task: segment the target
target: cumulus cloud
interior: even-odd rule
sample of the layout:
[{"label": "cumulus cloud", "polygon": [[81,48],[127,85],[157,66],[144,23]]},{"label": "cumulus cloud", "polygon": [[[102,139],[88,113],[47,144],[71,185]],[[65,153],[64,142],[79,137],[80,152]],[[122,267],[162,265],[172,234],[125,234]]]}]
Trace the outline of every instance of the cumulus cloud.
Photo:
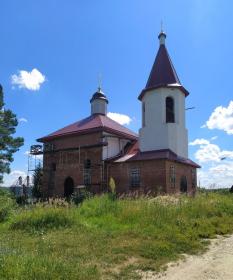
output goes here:
[{"label": "cumulus cloud", "polygon": [[[39,154],[41,155],[33,155],[33,157],[36,161],[38,164],[38,161],[43,161],[43,154]],[[25,155],[27,156],[30,155],[30,151],[25,151],[24,154]]]},{"label": "cumulus cloud", "polygon": [[206,170],[198,170],[198,184],[199,184],[203,187],[212,188],[231,187],[233,184],[233,162],[231,161],[227,161],[227,162],[215,164],[216,165],[212,166]]},{"label": "cumulus cloud", "polygon": [[41,161],[43,161],[43,154],[39,155],[36,155],[36,160]]},{"label": "cumulus cloud", "polygon": [[17,73],[19,74],[13,74],[11,77],[11,81],[12,85],[18,86],[20,88],[25,88],[29,90],[35,91],[39,90],[41,85],[45,82],[46,78],[45,77],[40,71],[35,68],[30,72],[30,71],[21,70]]},{"label": "cumulus cloud", "polygon": [[[194,155],[197,160],[201,163],[208,162],[219,162],[225,158],[232,159],[233,159],[233,151],[223,150],[221,150],[219,146],[215,144],[212,144],[209,140],[201,138],[202,139],[196,139],[192,142],[189,143],[189,145],[193,146],[198,145],[200,146]],[[215,140],[216,138],[217,137],[212,137],[211,140]]]},{"label": "cumulus cloud", "polygon": [[205,145],[206,143],[206,145],[210,143],[209,140],[207,140],[202,138],[200,139],[196,139],[192,142],[189,143],[190,146],[203,145]]},{"label": "cumulus cloud", "polygon": [[195,154],[195,157],[199,162],[203,163],[204,162],[210,162],[215,161],[213,162],[218,162],[220,161],[222,156],[221,155],[221,151],[219,147],[217,145],[209,143],[210,144],[203,145],[202,144],[198,150],[197,150]]},{"label": "cumulus cloud", "polygon": [[25,123],[29,121],[27,119],[22,117],[21,119],[20,117],[18,121],[21,122],[25,122]]},{"label": "cumulus cloud", "polygon": [[27,175],[26,172],[19,170],[13,170],[11,173],[4,176],[4,181],[3,185],[8,187],[15,183],[20,176],[24,178],[26,178]]},{"label": "cumulus cloud", "polygon": [[203,168],[198,170],[198,186],[199,184],[203,187],[211,188],[230,187],[233,183],[233,151],[222,149],[217,145],[210,142],[217,139],[217,135],[209,139],[202,139],[204,138],[196,139],[188,144],[192,146],[197,146],[197,150],[194,154],[195,159],[199,162],[202,167]]},{"label": "cumulus cloud", "polygon": [[230,101],[228,107],[219,106],[215,108],[215,109],[210,116],[208,120],[202,127],[206,127],[210,129],[217,129],[225,131],[227,134],[232,135],[233,133],[233,101]]},{"label": "cumulus cloud", "polygon": [[110,112],[106,115],[110,118],[122,125],[128,125],[130,124],[132,120],[128,115],[116,113]]}]

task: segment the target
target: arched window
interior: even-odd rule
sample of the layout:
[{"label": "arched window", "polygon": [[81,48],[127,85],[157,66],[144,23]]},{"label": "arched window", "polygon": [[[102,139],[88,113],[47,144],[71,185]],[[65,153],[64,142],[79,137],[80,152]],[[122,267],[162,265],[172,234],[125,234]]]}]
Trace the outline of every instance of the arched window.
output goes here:
[{"label": "arched window", "polygon": [[145,127],[145,102],[143,102],[142,105],[142,127]]},{"label": "arched window", "polygon": [[166,100],[166,123],[174,123],[175,121],[174,106],[174,101],[172,97],[167,97]]}]

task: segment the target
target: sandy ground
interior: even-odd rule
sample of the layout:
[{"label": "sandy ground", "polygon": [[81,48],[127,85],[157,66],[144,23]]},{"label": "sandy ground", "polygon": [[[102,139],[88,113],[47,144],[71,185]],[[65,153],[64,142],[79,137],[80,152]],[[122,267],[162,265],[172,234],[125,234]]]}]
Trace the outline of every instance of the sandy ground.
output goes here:
[{"label": "sandy ground", "polygon": [[229,237],[220,237],[212,242],[210,246],[208,251],[202,255],[194,256],[187,256],[185,260],[177,263],[172,263],[168,265],[168,269],[164,272],[156,275],[150,272],[143,274],[143,280],[207,280],[212,280],[216,279],[221,280],[233,280],[233,235]]}]

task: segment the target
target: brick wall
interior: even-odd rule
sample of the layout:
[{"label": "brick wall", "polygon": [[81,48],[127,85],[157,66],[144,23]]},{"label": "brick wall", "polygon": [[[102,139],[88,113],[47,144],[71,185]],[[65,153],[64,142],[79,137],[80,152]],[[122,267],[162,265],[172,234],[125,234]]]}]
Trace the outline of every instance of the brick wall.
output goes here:
[{"label": "brick wall", "polygon": [[[84,162],[87,158],[91,160],[91,191],[95,193],[99,193],[106,190],[110,177],[113,177],[116,183],[117,193],[125,193],[133,191],[139,191],[145,193],[150,192],[154,194],[163,193],[179,193],[181,177],[184,176],[187,178],[187,190],[189,194],[194,194],[196,190],[196,169],[188,165],[163,159],[142,161],[137,161],[118,163],[106,163],[103,166],[102,157],[102,147],[93,147],[89,148],[82,148],[80,152],[78,150],[66,151],[60,151],[52,153],[46,153],[44,156],[43,192],[45,196],[64,196],[64,183],[67,177],[72,177],[75,186],[84,184],[83,180]],[[100,143],[101,139],[102,133],[92,133],[94,134],[65,137],[50,142],[55,145],[55,149],[77,148],[86,145],[94,145]],[[138,168],[140,172],[140,187],[131,187],[130,169]],[[171,182],[171,166],[174,166],[175,172],[175,182]],[[56,170],[52,170],[54,166]]]},{"label": "brick wall", "polygon": [[[108,177],[112,176],[114,179],[116,184],[117,192],[121,193],[133,191],[140,191],[146,193],[150,191],[155,194],[166,191],[166,186],[165,165],[165,160],[152,160],[148,161],[139,161],[120,163],[116,163],[109,166]],[[131,187],[130,172],[131,168],[139,168],[141,181],[140,187]]]},{"label": "brick wall", "polygon": [[[167,160],[159,159],[161,160],[155,160],[139,161],[119,163],[111,164],[108,168],[108,179],[111,175],[114,179],[116,184],[117,192],[121,193],[133,191],[140,191],[146,193],[149,191],[154,194],[165,193],[171,194],[180,193],[180,185],[181,177],[184,176],[187,178],[187,192],[190,194],[195,194],[196,190],[196,169],[188,165]],[[139,168],[140,172],[140,178],[141,180],[140,187],[131,187],[130,170],[133,168]],[[171,183],[170,175],[170,167],[172,164],[175,168],[175,183]],[[193,180],[192,169],[194,173],[194,182]]]},{"label": "brick wall", "polygon": [[[168,161],[166,161],[166,173],[167,189],[167,193],[180,193],[180,187],[181,179],[184,175],[185,176],[187,180],[187,191],[190,195],[195,194],[197,185],[196,170],[196,168],[192,167],[192,166],[176,162]],[[175,184],[172,184],[170,178],[170,168],[172,164],[175,168]]]},{"label": "brick wall", "polygon": [[[102,185],[102,179],[103,167],[101,159],[102,157],[102,147],[92,147],[90,148],[83,148],[79,153],[79,150],[67,151],[60,151],[52,153],[46,153],[44,156],[44,160],[43,167],[44,171],[43,182],[43,192],[45,196],[64,196],[64,182],[67,177],[72,177],[75,186],[79,185],[83,185],[84,162],[87,158],[91,160],[91,174],[92,192],[99,192],[103,186]],[[78,148],[79,146],[90,145],[94,145],[100,143],[101,139],[101,133],[92,133],[94,134],[66,137],[49,142],[54,144],[56,150],[60,149],[73,148]],[[56,170],[53,169],[55,163]]]}]

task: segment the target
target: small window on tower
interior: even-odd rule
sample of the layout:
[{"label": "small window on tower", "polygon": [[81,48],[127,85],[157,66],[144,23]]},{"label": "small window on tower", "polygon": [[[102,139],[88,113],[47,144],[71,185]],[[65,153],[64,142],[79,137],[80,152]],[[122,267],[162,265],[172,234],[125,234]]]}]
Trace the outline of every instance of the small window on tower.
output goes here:
[{"label": "small window on tower", "polygon": [[174,106],[174,101],[172,97],[167,97],[166,100],[166,123],[174,123],[175,121]]},{"label": "small window on tower", "polygon": [[143,102],[142,105],[142,127],[145,127],[146,123],[145,125],[145,102]]}]

